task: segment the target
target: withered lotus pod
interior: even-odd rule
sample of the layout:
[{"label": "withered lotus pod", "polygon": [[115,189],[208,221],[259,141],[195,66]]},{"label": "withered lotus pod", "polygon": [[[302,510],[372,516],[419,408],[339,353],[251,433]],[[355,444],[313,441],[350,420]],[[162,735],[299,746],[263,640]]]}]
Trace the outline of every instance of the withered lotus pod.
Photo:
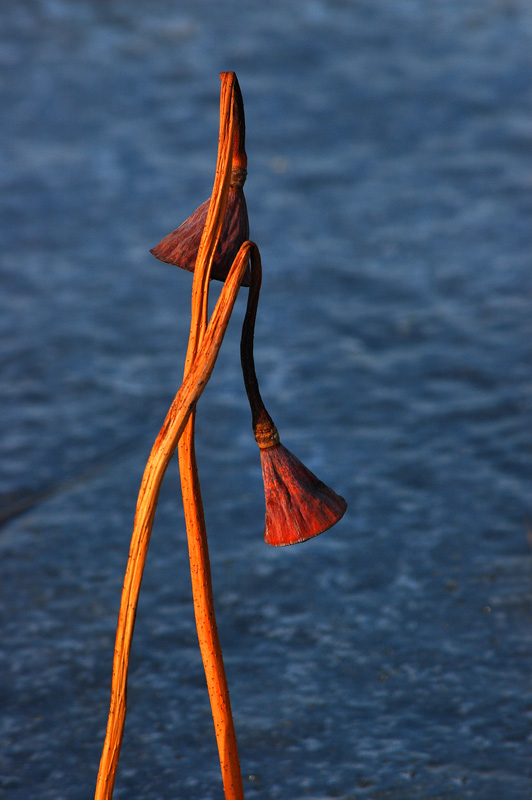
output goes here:
[{"label": "withered lotus pod", "polygon": [[246,390],[252,412],[252,422],[255,438],[259,447],[266,500],[265,539],[269,545],[284,546],[305,541],[327,530],[340,520],[347,507],[346,501],[323,483],[288,450],[281,444],[278,432],[262,401],[255,370],[253,354],[254,327],[261,281],[261,267],[258,249],[254,248],[251,257],[251,284],[241,338],[241,360]]},{"label": "withered lotus pod", "polygon": [[260,450],[261,464],[265,490],[266,511],[265,524],[265,540],[269,545],[284,546],[304,541],[326,531],[341,519],[347,507],[346,501],[323,483],[292,453],[280,443],[272,447]]},{"label": "withered lotus pod", "polygon": [[[223,224],[211,271],[211,278],[224,281],[239,249],[243,242],[249,239],[249,226],[247,208],[243,188],[246,172],[245,168],[233,168]],[[210,198],[198,207],[194,213],[174,231],[166,236],[158,245],[149,251],[160,260],[193,272],[203,230],[206,220]],[[250,286],[249,269],[241,285]]]},{"label": "withered lotus pod", "polygon": [[[243,101],[238,81],[235,74],[231,72],[233,83],[233,106],[234,120],[232,146],[232,167],[226,208],[218,243],[215,252],[210,277],[221,281],[225,280],[240,247],[249,237],[249,225],[247,209],[243,188],[247,174],[247,157],[245,149],[245,119]],[[193,272],[210,202],[208,198],[191,216],[150,251],[158,259]],[[250,286],[250,274],[249,267],[242,281],[243,286]]]}]

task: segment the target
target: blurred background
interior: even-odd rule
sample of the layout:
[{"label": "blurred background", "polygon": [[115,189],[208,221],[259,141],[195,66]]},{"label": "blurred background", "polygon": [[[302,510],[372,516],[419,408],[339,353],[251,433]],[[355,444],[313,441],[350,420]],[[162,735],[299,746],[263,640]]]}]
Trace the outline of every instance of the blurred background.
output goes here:
[{"label": "blurred background", "polygon": [[[247,798],[521,800],[530,792],[532,455],[532,272],[532,6],[524,0],[217,0],[78,0],[23,0],[0,8],[1,190],[0,488],[1,696],[0,787],[6,799],[75,800],[92,797],[107,718],[116,619],[137,494],[146,458],[181,378],[188,333],[191,275],[155,260],[148,251],[211,194],[217,146],[220,70],[236,70],[246,107],[249,171],[246,189],[252,237],[262,250],[264,278],[256,335],[256,361],[263,394],[285,444],[350,504],[339,526],[302,546],[278,550],[263,543],[264,503],[259,463],[240,371],[238,345],[246,292],[242,291],[213,377],[198,406],[197,449],[211,548],[214,587]],[[222,796],[215,740],[194,626],[177,463],[169,468],[162,491],[141,596],[130,672],[128,717],[114,798],[212,800]]]}]

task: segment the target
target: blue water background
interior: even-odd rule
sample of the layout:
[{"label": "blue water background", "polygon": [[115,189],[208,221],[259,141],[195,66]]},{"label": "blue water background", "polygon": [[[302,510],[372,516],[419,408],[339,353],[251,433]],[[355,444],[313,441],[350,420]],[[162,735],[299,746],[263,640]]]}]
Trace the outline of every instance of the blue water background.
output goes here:
[{"label": "blue water background", "polygon": [[[359,0],[223,1],[27,0],[0,8],[1,191],[0,488],[1,505],[0,792],[11,800],[81,800],[92,796],[107,716],[115,624],[137,493],[145,460],[181,378],[189,321],[191,276],[154,260],[148,251],[211,193],[216,153],[220,70],[237,70],[246,106],[249,173],[246,189],[253,238],[260,246],[265,273],[256,334],[256,360],[264,396],[285,444],[350,503],[340,525],[307,544],[277,551],[262,541],[264,507],[259,462],[240,373],[237,347],[246,296],[239,299],[217,367],[198,408],[198,457],[211,545],[214,588],[248,799],[523,800],[531,795],[530,761],[531,669],[530,541],[532,525],[532,6],[519,0]],[[130,674],[129,709],[115,798],[209,800],[222,796],[215,741],[194,626],[177,468],[172,463],[163,488],[140,601]]]}]

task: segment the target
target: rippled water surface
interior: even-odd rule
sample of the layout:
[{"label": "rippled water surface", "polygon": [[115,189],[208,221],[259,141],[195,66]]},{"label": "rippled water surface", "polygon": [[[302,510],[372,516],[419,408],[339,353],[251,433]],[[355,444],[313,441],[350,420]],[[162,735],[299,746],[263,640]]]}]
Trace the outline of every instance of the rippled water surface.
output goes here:
[{"label": "rippled water surface", "polygon": [[[253,238],[260,246],[265,273],[256,336],[256,359],[265,398],[286,445],[350,503],[339,526],[303,546],[278,550],[264,545],[261,471],[240,374],[238,343],[245,298],[239,299],[213,378],[199,404],[197,442],[221,633],[248,799],[524,800],[531,791],[530,767],[532,354],[531,296],[532,98],[532,10],[527,2],[380,0],[185,2],[28,0],[0,9],[1,191],[0,439],[1,707],[0,786],[6,799],[76,800],[92,796],[105,728],[116,618],[138,487],[147,455],[181,378],[189,321],[191,276],[154,260],[148,251],[211,193],[216,153],[220,70],[236,69],[246,105],[249,173],[246,189]],[[194,627],[177,467],[172,464],[163,487],[141,596],[130,675],[128,716],[115,798],[210,800],[222,795],[213,729]]]}]

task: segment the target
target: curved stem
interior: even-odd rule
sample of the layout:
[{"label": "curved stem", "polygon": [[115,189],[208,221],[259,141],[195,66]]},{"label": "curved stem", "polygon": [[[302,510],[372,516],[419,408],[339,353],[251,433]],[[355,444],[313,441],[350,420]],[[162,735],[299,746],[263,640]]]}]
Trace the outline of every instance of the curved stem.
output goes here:
[{"label": "curved stem", "polygon": [[[234,726],[227,682],[215,616],[207,536],[195,453],[194,436],[195,413],[189,419],[178,446],[178,455],[190,564],[194,608],[198,640],[206,678],[214,724],[226,800],[244,800],[242,781]],[[209,275],[216,246],[219,240],[231,177],[234,148],[238,157],[243,150],[243,133],[244,129],[242,100],[235,73],[221,73],[222,87],[220,110],[220,131],[216,174],[207,217],[195,265],[192,298],[191,327],[185,369],[186,376],[200,346],[203,347],[207,311]]]},{"label": "curved stem", "polygon": [[226,800],[243,800],[244,796],[236,737],[227,682],[215,614],[207,537],[194,445],[194,429],[195,415],[192,414],[179,442],[178,449],[181,483],[189,552],[194,609],[198,640],[204,668],[211,707]]},{"label": "curved stem", "polygon": [[108,800],[112,798],[125,722],[127,693],[127,676],[132,639],[139,593],[160,489],[164,475],[188,420],[211,375],[248,262],[252,243],[247,242],[242,245],[224,285],[203,339],[201,356],[195,360],[175,398],[154,444],[146,465],[139,492],[127,567],[124,579],[116,636],[111,689],[111,698],[106,735],[101,758],[94,800]]},{"label": "curved stem", "polygon": [[235,73],[221,73],[220,134],[215,180],[207,217],[198,252],[193,280],[191,325],[183,383],[172,404],[148,459],[140,488],[130,549],[121,600],[114,655],[109,717],[97,781],[95,800],[108,800],[112,797],[125,722],[128,667],[138,599],[162,479],[181,437],[179,456],[189,547],[194,603],[200,645],[206,673],[227,800],[243,800],[243,790],[228,692],[215,619],[206,534],[193,443],[195,405],[212,372],[238,291],[246,272],[250,254],[257,247],[248,241],[242,245],[234,261],[208,325],[208,289],[210,272],[223,221],[231,177],[233,148],[236,140],[240,141],[238,152],[243,151],[243,140],[235,130],[235,117],[238,130],[243,131],[242,104]]},{"label": "curved stem", "polygon": [[232,145],[234,136],[235,118],[234,86],[237,75],[231,73],[221,73],[220,126],[218,150],[215,178],[205,224],[197,254],[192,287],[191,312],[191,325],[185,365],[185,374],[193,361],[200,345],[207,324],[208,310],[208,295],[210,274],[223,223],[230,183],[232,164]]},{"label": "curved stem", "polygon": [[255,437],[260,448],[264,449],[274,446],[279,443],[279,436],[275,424],[266,409],[260,393],[258,382],[256,375],[253,352],[254,333],[257,309],[262,279],[262,271],[260,255],[257,247],[251,251],[251,280],[241,338],[241,362],[245,387],[252,413],[252,424]]}]

